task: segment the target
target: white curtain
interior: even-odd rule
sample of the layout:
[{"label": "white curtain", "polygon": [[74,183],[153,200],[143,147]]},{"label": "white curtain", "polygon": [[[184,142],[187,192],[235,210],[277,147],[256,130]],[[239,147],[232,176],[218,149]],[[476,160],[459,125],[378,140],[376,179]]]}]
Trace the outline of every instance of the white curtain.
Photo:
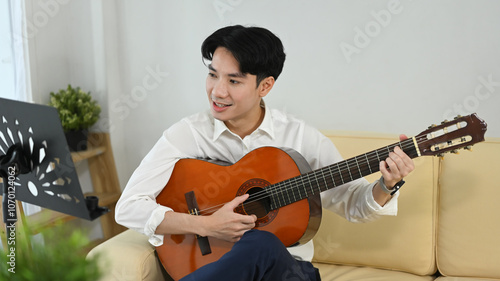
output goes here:
[{"label": "white curtain", "polygon": [[30,81],[29,77],[28,52],[27,45],[28,47],[28,39],[26,29],[25,1],[9,0],[10,9],[11,31],[11,38],[13,54],[14,82],[14,94],[16,99],[22,101],[31,101]]},{"label": "white curtain", "polygon": [[[9,0],[9,9],[11,33],[12,57],[12,62],[14,77],[14,89],[13,98],[17,100],[31,102],[32,100],[29,75],[28,42],[28,38],[26,30],[26,16],[25,1]],[[40,211],[42,209],[38,206],[22,202],[25,215],[30,215]]]}]

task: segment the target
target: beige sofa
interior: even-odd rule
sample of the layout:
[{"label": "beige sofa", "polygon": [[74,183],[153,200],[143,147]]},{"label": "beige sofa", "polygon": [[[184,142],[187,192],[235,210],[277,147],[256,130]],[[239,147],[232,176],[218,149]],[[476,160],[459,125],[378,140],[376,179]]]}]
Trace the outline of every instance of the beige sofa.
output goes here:
[{"label": "beige sofa", "polygon": [[[321,227],[314,239],[315,245],[314,264],[320,269],[322,280],[379,280],[383,281],[398,280],[430,280],[445,281],[500,280],[500,184],[495,175],[500,172],[500,139],[489,139],[474,146],[472,152],[464,151],[458,155],[448,154],[442,159],[435,157],[422,157],[414,159],[417,169],[408,177],[400,195],[398,217],[385,217],[375,222],[363,224],[350,223],[328,211],[324,210]],[[101,280],[165,280],[164,273],[155,255],[154,249],[143,235],[129,230],[92,249],[89,256],[101,253],[103,270],[107,275]],[[398,137],[361,133],[324,132],[337,146],[345,158],[358,155],[393,143]],[[368,177],[371,182],[381,175],[375,174]]]}]

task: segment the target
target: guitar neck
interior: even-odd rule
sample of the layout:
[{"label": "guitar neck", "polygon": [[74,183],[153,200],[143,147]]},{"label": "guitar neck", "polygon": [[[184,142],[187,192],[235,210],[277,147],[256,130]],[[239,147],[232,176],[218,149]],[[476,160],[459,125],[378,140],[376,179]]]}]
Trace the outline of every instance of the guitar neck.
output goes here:
[{"label": "guitar neck", "polygon": [[410,138],[369,152],[310,172],[269,186],[266,189],[271,198],[271,209],[277,209],[308,197],[344,184],[371,174],[379,171],[379,163],[387,158],[397,145],[411,158],[415,158],[421,155],[415,145],[414,138]]}]

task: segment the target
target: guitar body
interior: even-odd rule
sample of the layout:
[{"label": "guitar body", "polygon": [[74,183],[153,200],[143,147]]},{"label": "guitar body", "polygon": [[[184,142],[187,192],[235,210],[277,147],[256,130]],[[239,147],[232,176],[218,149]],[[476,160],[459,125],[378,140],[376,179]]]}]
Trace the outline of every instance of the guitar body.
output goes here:
[{"label": "guitar body", "polygon": [[[302,156],[293,150],[264,147],[255,150],[244,156],[240,161],[231,165],[223,165],[196,159],[183,159],[178,161],[175,166],[170,180],[163,190],[157,197],[157,202],[162,205],[167,206],[178,212],[189,213],[185,194],[193,190],[201,215],[204,215],[204,210],[210,210],[214,211],[237,196],[247,193],[251,194],[265,190],[266,186],[286,180],[310,171],[310,167]],[[246,214],[254,214],[258,217],[255,228],[273,233],[287,246],[302,244],[312,239],[319,226],[321,218],[321,207],[320,198],[318,194],[274,210],[269,209],[269,198],[251,204],[236,208],[236,212]],[[202,266],[215,261],[231,249],[233,243],[223,241],[210,237],[208,238],[212,253],[206,255],[202,255],[195,235],[165,235],[163,245],[156,248],[161,262],[171,277],[177,280],[194,271]]]}]

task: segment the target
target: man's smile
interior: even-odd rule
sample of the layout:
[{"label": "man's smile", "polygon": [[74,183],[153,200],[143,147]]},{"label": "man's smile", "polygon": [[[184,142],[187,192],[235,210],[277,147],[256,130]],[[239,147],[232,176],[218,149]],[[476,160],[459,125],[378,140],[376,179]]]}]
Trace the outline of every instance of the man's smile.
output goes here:
[{"label": "man's smile", "polygon": [[217,107],[221,107],[222,108],[223,107],[227,107],[232,105],[230,104],[225,104],[214,102],[214,103]]},{"label": "man's smile", "polygon": [[212,102],[212,107],[215,112],[222,112],[229,108],[233,104],[226,104],[213,101]]}]

